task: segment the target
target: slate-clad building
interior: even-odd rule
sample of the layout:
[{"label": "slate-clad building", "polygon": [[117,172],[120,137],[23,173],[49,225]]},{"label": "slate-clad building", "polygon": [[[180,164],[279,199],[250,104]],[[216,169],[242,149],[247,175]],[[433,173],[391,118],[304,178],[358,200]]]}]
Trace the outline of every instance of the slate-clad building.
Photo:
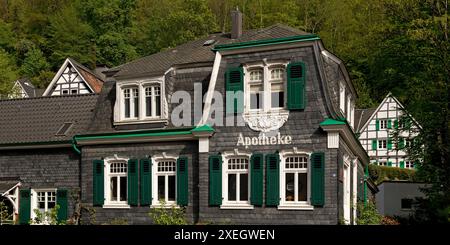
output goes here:
[{"label": "slate-clad building", "polygon": [[[19,193],[14,202],[21,223],[26,223],[34,206],[48,208],[59,202],[70,218],[76,205],[73,198],[65,198],[67,191],[79,189],[81,196],[78,205],[95,210],[97,223],[106,223],[118,218],[124,219],[131,224],[148,224],[153,222],[148,214],[151,208],[178,206],[186,208],[186,219],[193,223],[266,224],[321,224],[354,223],[356,202],[364,200],[367,193],[364,174],[369,158],[354,133],[354,113],[357,94],[341,60],[325,49],[318,36],[281,25],[275,25],[264,29],[243,31],[240,25],[241,13],[234,12],[232,33],[213,34],[195,41],[115,67],[105,72],[107,76],[99,95],[65,95],[23,100],[8,100],[0,102],[0,111],[22,111],[20,115],[10,112],[1,124],[0,177],[15,177],[20,178]],[[33,134],[29,128],[13,128],[13,120],[21,123],[25,120],[46,130],[34,130],[42,136],[25,141],[13,139],[14,131],[23,130],[23,138]],[[23,108],[33,103],[37,106],[47,106],[46,110],[26,113]],[[54,148],[56,138],[61,147]],[[65,131],[59,139],[57,131]],[[34,118],[37,113],[42,117]]]}]

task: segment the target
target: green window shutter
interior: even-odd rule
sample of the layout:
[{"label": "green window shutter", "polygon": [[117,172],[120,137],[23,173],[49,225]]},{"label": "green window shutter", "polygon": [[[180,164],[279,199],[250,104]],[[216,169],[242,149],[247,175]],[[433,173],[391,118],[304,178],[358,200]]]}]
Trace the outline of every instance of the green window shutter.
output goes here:
[{"label": "green window shutter", "polygon": [[392,128],[392,120],[390,119],[388,119],[387,124],[387,128],[390,129]]},{"label": "green window shutter", "polygon": [[376,150],[377,148],[377,141],[378,140],[374,139],[372,141],[372,150]]},{"label": "green window shutter", "polygon": [[305,68],[305,64],[301,62],[296,62],[288,64],[287,69],[287,106],[289,110],[304,109],[305,107],[305,79],[306,75],[305,73],[306,69]]},{"label": "green window shutter", "polygon": [[270,154],[266,155],[266,182],[267,188],[266,186],[267,191],[266,196],[266,205],[269,206],[275,206],[279,205],[280,197],[280,192],[279,167],[279,157],[278,153],[274,154]]},{"label": "green window shutter", "polygon": [[93,205],[96,206],[102,206],[104,203],[104,164],[103,160],[94,160],[93,163]]},{"label": "green window shutter", "polygon": [[177,204],[181,206],[187,206],[188,204],[188,158],[186,157],[179,157],[177,161]]},{"label": "green window shutter", "polygon": [[212,206],[218,206],[222,204],[222,160],[220,155],[211,155],[209,158],[209,172],[210,176],[209,189],[209,204]]},{"label": "green window shutter", "polygon": [[57,214],[57,218],[58,222],[63,222],[67,221],[68,217],[68,191],[64,189],[58,189],[57,191],[57,195],[56,202],[57,200],[57,205],[59,205],[59,209]]},{"label": "green window shutter", "polygon": [[151,166],[152,168],[151,159],[141,159],[140,162],[140,185],[141,183],[140,190],[140,205],[142,206],[146,206],[151,204]]},{"label": "green window shutter", "polygon": [[31,216],[31,190],[29,189],[23,189],[25,190],[20,190],[19,196],[20,194],[19,205],[19,224],[24,225],[29,223]]},{"label": "green window shutter", "polygon": [[378,119],[376,121],[376,131],[379,131],[380,127],[380,123]]},{"label": "green window shutter", "polygon": [[226,92],[236,92],[240,91],[240,97],[236,98],[228,93],[226,95],[227,100],[226,101],[226,113],[243,113],[243,101],[244,75],[242,67],[235,67],[233,68],[228,68],[225,74],[226,78]]},{"label": "green window shutter", "polygon": [[396,120],[398,119],[394,120],[394,128],[397,129],[398,129],[398,120]]},{"label": "green window shutter", "polygon": [[253,154],[251,157],[251,166],[250,164],[251,171],[250,176],[251,174],[251,190],[250,199],[252,205],[262,206],[263,202],[263,155],[261,154]]},{"label": "green window shutter", "polygon": [[128,204],[133,206],[137,206],[138,204],[138,160],[136,159],[130,159],[128,162],[127,166],[128,176]]},{"label": "green window shutter", "polygon": [[392,162],[390,161],[388,161],[387,165],[390,167],[392,167]]},{"label": "green window shutter", "polygon": [[392,149],[392,140],[393,139],[389,138],[387,140],[387,149],[390,150]]},{"label": "green window shutter", "polygon": [[400,168],[405,168],[405,164],[404,161],[400,161]]},{"label": "green window shutter", "polygon": [[323,206],[325,199],[325,162],[325,156],[323,152],[316,152],[311,155],[311,204],[315,206]]}]

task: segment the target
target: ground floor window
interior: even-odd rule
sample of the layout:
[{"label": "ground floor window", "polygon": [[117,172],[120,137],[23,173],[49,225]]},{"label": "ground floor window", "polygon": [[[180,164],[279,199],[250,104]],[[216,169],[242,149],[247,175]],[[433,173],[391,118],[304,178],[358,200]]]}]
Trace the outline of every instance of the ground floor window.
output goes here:
[{"label": "ground floor window", "polygon": [[226,176],[228,184],[227,201],[232,202],[237,202],[235,203],[243,202],[248,203],[249,197],[249,158],[232,158],[228,160],[227,165]]},{"label": "ground floor window", "polygon": [[[40,224],[44,224],[48,222],[50,220],[47,220],[48,216],[43,214],[51,211],[51,209],[55,208],[56,204],[56,190],[54,189],[34,189],[36,190],[32,190],[33,202],[32,200],[31,207],[31,219]],[[38,213],[39,213],[45,216],[41,216],[45,219],[43,220],[37,220],[35,219],[39,218]]]},{"label": "ground floor window", "polygon": [[128,165],[128,159],[118,158],[111,159],[105,159],[105,203],[105,207],[118,207],[122,206],[124,207],[128,207],[128,203],[127,199],[128,195],[128,175],[127,171]]},{"label": "ground floor window", "polygon": [[172,160],[167,161],[162,161],[157,163],[157,173],[156,171],[157,180],[158,200],[167,203],[174,203],[176,199],[176,161]]}]

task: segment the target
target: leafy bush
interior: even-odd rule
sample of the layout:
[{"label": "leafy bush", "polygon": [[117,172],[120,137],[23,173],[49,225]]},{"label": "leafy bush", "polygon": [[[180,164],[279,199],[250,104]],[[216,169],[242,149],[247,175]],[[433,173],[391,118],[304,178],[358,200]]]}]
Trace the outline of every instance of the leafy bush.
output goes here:
[{"label": "leafy bush", "polygon": [[9,213],[8,208],[2,200],[0,203],[0,225],[8,223],[8,224],[12,223],[12,221],[13,219],[11,214]]},{"label": "leafy bush", "polygon": [[66,223],[66,221],[58,221],[57,214],[58,216],[58,211],[60,208],[59,204],[58,206],[57,204],[56,206],[48,211],[44,212],[40,212],[39,209],[35,209],[33,210],[35,213],[36,217],[29,222],[32,224],[40,224],[59,225],[65,225]]},{"label": "leafy bush", "polygon": [[384,166],[379,166],[371,164],[369,166],[369,173],[370,177],[374,180],[377,185],[383,181],[384,180],[399,180],[412,181],[416,181],[417,179],[415,175],[415,170],[401,168]]},{"label": "leafy bush", "polygon": [[160,203],[161,203],[161,207],[155,208],[150,210],[149,216],[151,217],[154,223],[154,224],[161,225],[185,225],[188,223],[185,219],[185,208],[178,208],[174,205],[171,206],[171,208],[167,208],[165,202],[166,201],[161,200]]},{"label": "leafy bush", "polygon": [[382,224],[382,220],[383,218],[378,212],[374,203],[372,202],[367,202],[366,206],[364,203],[359,202],[357,210],[358,210],[358,216],[356,221],[358,225],[378,225]]}]

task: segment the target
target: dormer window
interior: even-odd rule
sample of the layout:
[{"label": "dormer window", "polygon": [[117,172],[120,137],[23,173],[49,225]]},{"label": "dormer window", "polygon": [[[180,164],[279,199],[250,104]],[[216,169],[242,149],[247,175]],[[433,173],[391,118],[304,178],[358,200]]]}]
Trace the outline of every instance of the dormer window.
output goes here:
[{"label": "dormer window", "polygon": [[245,112],[249,113],[258,112],[269,112],[273,110],[281,110],[286,108],[285,97],[285,88],[286,84],[285,73],[286,73],[285,64],[259,64],[254,66],[248,66],[247,71],[248,75],[246,77],[247,82],[245,92],[246,97],[244,107],[246,108]]}]

